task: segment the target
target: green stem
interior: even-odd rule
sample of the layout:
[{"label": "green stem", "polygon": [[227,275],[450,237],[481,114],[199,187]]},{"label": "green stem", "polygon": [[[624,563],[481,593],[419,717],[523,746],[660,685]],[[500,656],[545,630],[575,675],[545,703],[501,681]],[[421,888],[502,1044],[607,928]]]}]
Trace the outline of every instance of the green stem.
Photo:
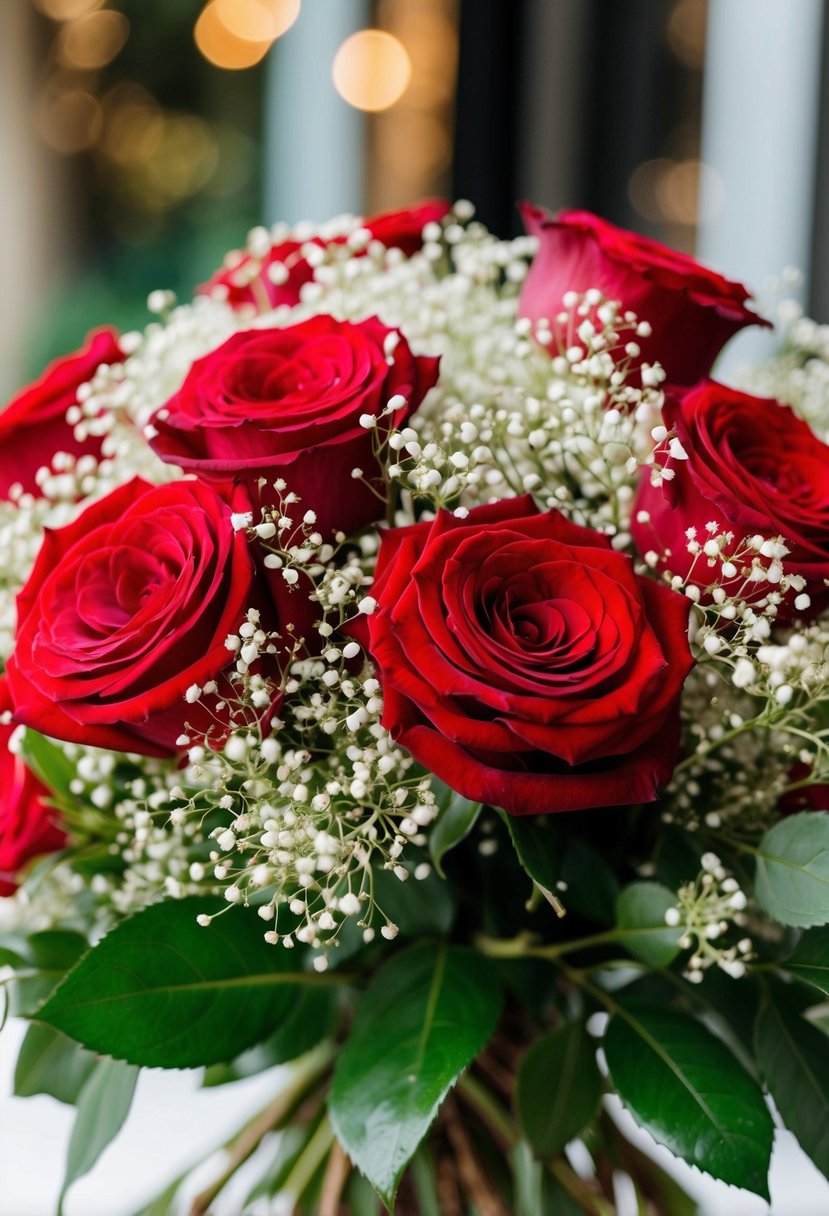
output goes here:
[{"label": "green stem", "polygon": [[317,1128],[295,1163],[282,1188],[282,1193],[297,1202],[312,1180],[317,1170],[331,1149],[334,1142],[334,1133],[327,1116],[324,1115]]},{"label": "green stem", "polygon": [[483,953],[491,957],[502,958],[517,958],[532,957],[554,961],[565,955],[598,946],[619,942],[630,936],[631,930],[618,927],[573,940],[545,945],[534,945],[532,935],[526,933],[507,940],[490,938],[484,935],[478,935],[475,940],[476,947]]},{"label": "green stem", "polygon": [[555,1179],[587,1216],[614,1216],[615,1208],[588,1186],[563,1157],[559,1156],[548,1160],[545,1164]]},{"label": "green stem", "polygon": [[325,1040],[298,1060],[293,1067],[293,1074],[288,1083],[272,1101],[244,1127],[229,1147],[227,1162],[218,1177],[194,1199],[190,1211],[190,1216],[206,1216],[211,1205],[237,1171],[254,1153],[268,1133],[279,1128],[285,1122],[327,1069],[335,1054],[335,1044]]},{"label": "green stem", "polygon": [[519,1129],[508,1112],[497,1100],[488,1088],[474,1076],[467,1073],[458,1081],[458,1094],[473,1107],[493,1134],[508,1149],[512,1149],[520,1138]]}]

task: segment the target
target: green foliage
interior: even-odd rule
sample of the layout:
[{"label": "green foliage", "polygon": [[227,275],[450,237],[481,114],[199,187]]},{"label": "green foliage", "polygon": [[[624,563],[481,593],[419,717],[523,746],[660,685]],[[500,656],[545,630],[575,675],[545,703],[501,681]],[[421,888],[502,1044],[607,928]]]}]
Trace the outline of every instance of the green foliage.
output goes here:
[{"label": "green foliage", "polygon": [[96,1057],[77,1043],[47,1025],[34,1023],[27,1028],[17,1059],[14,1078],[14,1094],[20,1098],[44,1093],[66,1104],[75,1105],[84,1086],[96,1065]]},{"label": "green foliage", "polygon": [[562,861],[560,879],[567,885],[561,897],[567,908],[592,921],[603,923],[614,923],[619,883],[616,875],[600,852],[578,836],[569,840]]},{"label": "green foliage", "polygon": [[520,864],[535,884],[554,906],[561,903],[555,893],[560,874],[562,845],[560,831],[549,816],[510,816],[502,814]]},{"label": "green foliage", "polygon": [[75,765],[59,745],[28,727],[22,734],[20,747],[22,757],[27,765],[59,801],[73,803],[74,797],[69,784],[76,775]]},{"label": "green foliage", "polygon": [[765,833],[756,852],[755,897],[763,909],[780,924],[807,927],[829,923],[829,814],[822,812],[804,812],[783,818]]},{"label": "green foliage", "polygon": [[401,953],[380,969],[360,1003],[352,1030],[342,1050],[334,1074],[329,1109],[335,1132],[352,1161],[370,1180],[386,1204],[391,1208],[401,1175],[431,1125],[446,1094],[493,1033],[501,1002],[495,971],[482,956],[454,947],[421,943]]},{"label": "green foliage", "polygon": [[472,830],[482,809],[481,804],[472,802],[451,790],[435,779],[432,786],[442,786],[442,790],[437,788],[439,813],[429,835],[429,848],[433,864],[439,875],[445,877],[442,863],[445,855],[463,841]]},{"label": "green foliage", "polygon": [[10,1000],[11,1012],[18,1016],[29,1016],[45,1000],[88,948],[88,943],[82,935],[66,930],[50,930],[31,934],[21,945],[21,956],[18,964],[13,964],[20,973],[12,986]]},{"label": "green foliage", "polygon": [[658,883],[648,882],[635,882],[622,889],[616,901],[616,916],[620,939],[631,954],[655,968],[666,968],[679,953],[683,928],[666,926],[665,913],[676,904],[676,896],[669,890]]},{"label": "green foliage", "polygon": [[392,870],[378,869],[374,875],[374,895],[378,906],[386,917],[397,925],[403,938],[417,938],[427,936],[445,936],[451,928],[455,916],[457,900],[453,886],[433,871],[424,879],[416,880],[412,872],[421,858],[409,858],[406,867],[410,878],[402,883]]},{"label": "green foliage", "polygon": [[608,1067],[619,1096],[644,1128],[681,1158],[722,1181],[746,1188],[768,1199],[767,1177],[774,1129],[760,1089],[724,1044],[693,1018],[675,1011],[643,1007],[632,1003],[617,1009],[609,1024],[604,1043]]},{"label": "green foliage", "polygon": [[211,901],[197,896],[149,906],[118,926],[80,960],[50,999],[37,1012],[37,1017],[97,1052],[140,1065],[168,1067],[192,1067],[231,1059],[243,1047],[259,1042],[289,1013],[304,983],[318,982],[319,976],[300,974],[298,954],[269,946],[255,930],[251,911],[230,907],[207,928],[197,925],[196,914],[220,911]]},{"label": "green foliage", "polygon": [[511,1156],[511,1163],[514,1179],[516,1216],[582,1216],[583,1210],[533,1156],[529,1145],[522,1141],[514,1147]]},{"label": "green foliage", "polygon": [[804,932],[792,953],[783,965],[788,971],[815,987],[825,994],[829,995],[829,928],[819,927]]},{"label": "green foliage", "polygon": [[138,1069],[120,1061],[106,1059],[98,1062],[80,1093],[75,1121],[69,1143],[64,1179],[59,1201],[58,1216],[62,1213],[66,1194],[72,1184],[91,1170],[104,1150],[118,1134],[129,1112],[138,1076]]},{"label": "green foliage", "polygon": [[295,1000],[275,1032],[263,1042],[254,1046],[228,1064],[215,1064],[206,1070],[204,1085],[209,1088],[256,1075],[264,1070],[296,1059],[332,1033],[337,1017],[337,993],[331,989],[307,986],[299,989]]},{"label": "green foliage", "polygon": [[601,1080],[595,1060],[595,1046],[587,1035],[583,1023],[570,1021],[562,1028],[537,1039],[523,1057],[518,1071],[516,1101],[521,1124],[527,1140],[538,1157],[548,1157],[559,1151],[582,1131],[596,1113],[601,1092]]},{"label": "green foliage", "polygon": [[825,1033],[811,1025],[804,1019],[797,1004],[783,985],[776,982],[768,991],[759,1009],[755,1027],[755,1044],[757,1060],[764,1080],[784,1122],[823,1174],[829,1177],[829,1039]]}]

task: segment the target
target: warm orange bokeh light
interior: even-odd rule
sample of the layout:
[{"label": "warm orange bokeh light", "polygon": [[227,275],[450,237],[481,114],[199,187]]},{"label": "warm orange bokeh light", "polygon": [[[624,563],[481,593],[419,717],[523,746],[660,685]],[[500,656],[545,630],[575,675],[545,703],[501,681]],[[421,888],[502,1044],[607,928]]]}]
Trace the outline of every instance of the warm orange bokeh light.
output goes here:
[{"label": "warm orange bokeh light", "polygon": [[78,88],[65,89],[50,84],[45,91],[35,109],[35,121],[45,141],[55,150],[66,155],[74,154],[90,147],[98,137],[102,123],[101,108],[97,99],[87,92]]},{"label": "warm orange bokeh light", "polygon": [[95,70],[111,62],[124,46],[129,34],[129,22],[122,13],[109,10],[90,12],[66,25],[60,32],[58,43],[60,61],[70,67],[85,70]]},{"label": "warm orange bokeh light", "polygon": [[202,12],[195,26],[194,36],[197,47],[203,56],[215,66],[228,70],[238,70],[251,67],[260,62],[272,45],[272,41],[269,37],[258,41],[240,37],[231,31],[223,21],[218,0],[213,0]]},{"label": "warm orange bokeh light", "polygon": [[301,0],[212,0],[216,16],[232,35],[241,39],[255,42],[272,41],[282,35],[293,25],[300,13]]},{"label": "warm orange bokeh light", "polygon": [[340,47],[335,56],[332,73],[335,86],[344,100],[357,109],[373,112],[387,109],[400,99],[410,82],[412,70],[411,60],[403,44],[391,34],[375,29],[364,29],[350,36]]},{"label": "warm orange bokeh light", "polygon": [[74,20],[102,6],[105,0],[35,0],[36,7],[49,18],[58,21],[69,21]]}]

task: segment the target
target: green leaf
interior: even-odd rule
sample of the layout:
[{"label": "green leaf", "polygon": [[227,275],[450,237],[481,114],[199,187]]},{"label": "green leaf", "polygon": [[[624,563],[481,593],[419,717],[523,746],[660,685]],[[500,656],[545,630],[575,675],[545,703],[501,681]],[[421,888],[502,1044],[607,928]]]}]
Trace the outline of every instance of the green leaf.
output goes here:
[{"label": "green leaf", "polygon": [[402,883],[392,870],[379,869],[374,872],[374,895],[379,908],[388,919],[397,925],[403,938],[421,938],[431,936],[445,936],[450,930],[455,917],[457,902],[454,887],[432,870],[424,880],[414,879],[413,872],[417,865],[417,858],[412,858],[405,865],[410,877]]},{"label": "green leaf", "polygon": [[309,987],[300,989],[289,1011],[274,1034],[227,1064],[218,1064],[207,1068],[203,1085],[209,1088],[229,1083],[258,1074],[266,1069],[291,1061],[308,1051],[332,1032],[337,1016],[336,995],[332,989]]},{"label": "green leaf", "polygon": [[683,928],[666,926],[665,914],[669,909],[676,906],[676,895],[658,883],[641,881],[629,884],[620,892],[616,902],[616,916],[620,939],[632,955],[657,968],[666,968],[679,953]]},{"label": "green leaf", "polygon": [[755,1027],[755,1049],[760,1070],[783,1121],[823,1174],[829,1177],[829,1041],[824,1033],[808,1023],[792,1003],[784,985],[776,983],[761,1005]]},{"label": "green leaf", "polygon": [[62,1213],[64,1200],[71,1185],[91,1170],[104,1150],[113,1140],[125,1121],[131,1105],[139,1070],[120,1061],[108,1059],[100,1061],[81,1092],[75,1121],[68,1146],[65,1174],[58,1205],[58,1216]]},{"label": "green leaf", "polygon": [[746,1188],[768,1199],[767,1177],[773,1137],[773,1124],[760,1089],[722,1042],[689,1016],[672,1011],[617,1005],[604,1040],[607,1063],[618,1094],[638,1122],[660,1143],[688,1162],[722,1181]]},{"label": "green leaf", "polygon": [[14,1095],[24,1097],[45,1094],[70,1105],[74,1105],[97,1063],[96,1057],[78,1044],[49,1026],[36,1023],[29,1026],[24,1037],[17,1060],[14,1079]]},{"label": "green leaf", "polygon": [[755,897],[764,910],[780,924],[804,927],[829,923],[829,815],[825,812],[802,812],[783,819],[766,832],[756,852]]},{"label": "green leaf", "polygon": [[13,1013],[18,1016],[29,1016],[54,990],[58,984],[88,948],[88,943],[82,935],[71,931],[50,930],[33,934],[26,940],[24,948],[24,974],[13,984],[11,1005]]},{"label": "green leaf", "polygon": [[444,786],[445,794],[438,797],[439,812],[429,835],[429,849],[434,867],[441,877],[445,877],[442,862],[443,857],[469,835],[477,820],[482,808],[481,803],[472,802]]},{"label": "green leaf", "polygon": [[805,931],[791,955],[782,965],[785,969],[829,996],[829,928],[819,927]]},{"label": "green leaf", "polygon": [[516,1101],[518,1113],[525,1136],[538,1157],[545,1158],[558,1152],[581,1132],[595,1115],[601,1093],[601,1080],[595,1058],[595,1046],[588,1037],[582,1022],[571,1022],[535,1041],[523,1057],[518,1071]]},{"label": "green leaf", "polygon": [[74,797],[71,792],[70,783],[77,775],[74,764],[59,745],[30,728],[26,728],[22,735],[20,751],[26,765],[56,797],[72,801]]},{"label": "green leaf", "polygon": [[501,812],[501,817],[506,825],[520,864],[535,884],[558,911],[562,908],[555,890],[560,876],[562,846],[560,829],[550,816],[511,816]]},{"label": "green leaf", "polygon": [[[225,1061],[266,1036],[288,1014],[303,984],[318,982],[320,977],[298,973],[298,954],[266,945],[251,911],[194,897],[149,906],[118,926],[82,958],[35,1016],[95,1051],[144,1066],[189,1067]],[[196,915],[216,912],[227,909],[205,929],[197,924]]]},{"label": "green leaf", "polygon": [[561,897],[567,908],[592,921],[603,923],[614,923],[619,884],[615,873],[601,853],[578,836],[569,840],[562,862],[560,877],[565,886]]},{"label": "green leaf", "polygon": [[350,1036],[345,1042],[335,1071],[329,1102],[330,1119],[345,1150],[390,1208],[401,1175],[433,1121],[445,1096],[493,1032],[500,1008],[500,994],[494,970],[483,957],[461,948],[421,943],[396,956],[379,971],[360,1003]]}]

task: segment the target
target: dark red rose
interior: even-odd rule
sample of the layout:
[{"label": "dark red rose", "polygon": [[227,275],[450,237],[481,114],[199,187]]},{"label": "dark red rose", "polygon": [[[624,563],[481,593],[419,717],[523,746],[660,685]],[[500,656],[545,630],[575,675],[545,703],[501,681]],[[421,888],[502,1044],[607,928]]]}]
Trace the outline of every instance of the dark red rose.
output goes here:
[{"label": "dark red rose", "polygon": [[52,363],[40,379],[19,393],[0,413],[0,498],[7,499],[13,484],[20,484],[25,492],[39,493],[35,476],[40,467],[49,467],[55,454],[60,451],[78,457],[85,454],[100,455],[101,437],[91,436],[80,442],[75,438],[73,426],[66,421],[67,409],[76,404],[78,387],[91,379],[100,365],[123,362],[124,356],[119,346],[117,333],[109,328],[91,332],[80,351]]},{"label": "dark red rose", "polygon": [[406,256],[411,256],[421,249],[423,241],[422,232],[428,223],[440,223],[449,213],[451,207],[444,199],[432,198],[404,209],[383,213],[365,220],[364,227],[371,233],[373,238],[388,248],[400,249]]},{"label": "dark red rose", "polygon": [[435,521],[383,533],[373,594],[378,606],[367,622],[368,648],[380,672],[384,699],[384,725],[414,757],[460,794],[520,815],[649,802],[671,777],[679,746],[679,693],[693,662],[687,639],[689,601],[656,581],[635,575],[630,559],[613,550],[604,536],[570,522],[558,512],[539,513],[528,496],[474,508],[463,521],[444,511]]},{"label": "dark red rose", "polygon": [[[747,536],[782,537],[790,552],[782,559],[786,574],[804,577],[814,610],[828,599],[824,580],[829,577],[829,449],[789,407],[772,399],[760,398],[706,380],[683,393],[667,397],[662,417],[671,435],[675,435],[688,459],[672,459],[669,444],[657,448],[656,467],[667,468],[671,478],[654,487],[649,470],[644,470],[634,507],[633,537],[640,551],[661,554],[661,566],[703,588],[720,576],[719,562],[713,570],[705,557],[689,554],[687,530],[694,527],[700,545],[711,539],[706,524],[715,524],[718,533],[734,532],[736,542]],[[748,560],[727,585],[735,592],[742,588]],[[758,582],[758,594],[766,595],[770,586]],[[648,512],[649,522],[639,523],[637,513]],[[780,616],[785,615],[791,594],[781,607]]]},{"label": "dark red rose", "polygon": [[690,257],[643,236],[621,229],[586,211],[562,211],[554,218],[541,208],[525,202],[520,209],[528,232],[539,239],[539,248],[524,285],[519,302],[519,313],[534,320],[549,318],[555,340],[568,347],[573,337],[558,333],[555,322],[565,293],[571,290],[581,294],[595,287],[608,299],[617,300],[652,327],[651,336],[635,338],[642,351],[638,362],[661,363],[670,383],[689,385],[708,373],[725,342],[746,325],[769,325],[747,306],[748,294],[744,287],[707,268]]},{"label": "dark red rose", "polygon": [[241,486],[229,506],[213,488],[192,480],[155,487],[137,478],[86,508],[72,524],[47,533],[31,575],[19,596],[16,648],[6,667],[15,720],[56,738],[149,755],[171,755],[186,723],[199,733],[214,721],[204,700],[188,705],[184,697],[188,687],[218,680],[221,694],[231,658],[224,639],[238,631],[248,609],[263,602],[244,530],[234,531],[230,511],[245,512],[250,502]]},{"label": "dark red rose", "polygon": [[778,800],[777,808],[781,815],[790,815],[805,811],[829,811],[829,784],[823,782],[799,785],[807,782],[811,774],[811,765],[798,761],[791,769],[788,775],[790,784],[800,787],[786,791]]},{"label": "dark red rose", "polygon": [[[386,484],[374,449],[380,432],[405,422],[437,380],[438,359],[414,356],[403,336],[373,318],[354,324],[319,315],[289,328],[254,329],[235,334],[210,355],[196,361],[178,393],[151,420],[158,434],[150,441],[160,458],[215,483],[237,476],[245,479],[253,496],[274,503],[273,482],[281,477],[300,498],[300,514],[312,509],[317,515],[316,529],[325,536],[351,532],[383,516]],[[378,427],[366,430],[359,421],[366,414],[378,419]],[[395,396],[399,403],[392,415],[380,416]],[[364,481],[351,476],[354,467],[363,470]]]},{"label": "dark red rose", "polygon": [[[198,293],[225,300],[235,309],[247,308],[262,311],[282,305],[294,306],[299,300],[302,286],[313,278],[313,269],[301,252],[304,245],[313,244],[323,248],[329,244],[345,244],[346,237],[341,235],[328,242],[318,235],[306,241],[291,239],[273,245],[262,259],[247,252],[237,251],[230,255],[225,265],[198,289]],[[411,256],[421,248],[423,228],[429,223],[441,221],[450,211],[449,203],[440,199],[428,199],[423,202],[398,211],[384,213],[365,220],[363,225],[375,239],[387,247],[400,249],[406,256]]]},{"label": "dark red rose", "polygon": [[[15,726],[0,721],[0,896],[9,896],[16,888],[15,878],[24,865],[35,857],[60,850],[66,844],[66,835],[57,821],[56,812],[48,806],[49,792],[26,766],[20,756],[10,751],[9,744]],[[5,682],[0,679],[0,714],[5,714],[11,707]]]}]

